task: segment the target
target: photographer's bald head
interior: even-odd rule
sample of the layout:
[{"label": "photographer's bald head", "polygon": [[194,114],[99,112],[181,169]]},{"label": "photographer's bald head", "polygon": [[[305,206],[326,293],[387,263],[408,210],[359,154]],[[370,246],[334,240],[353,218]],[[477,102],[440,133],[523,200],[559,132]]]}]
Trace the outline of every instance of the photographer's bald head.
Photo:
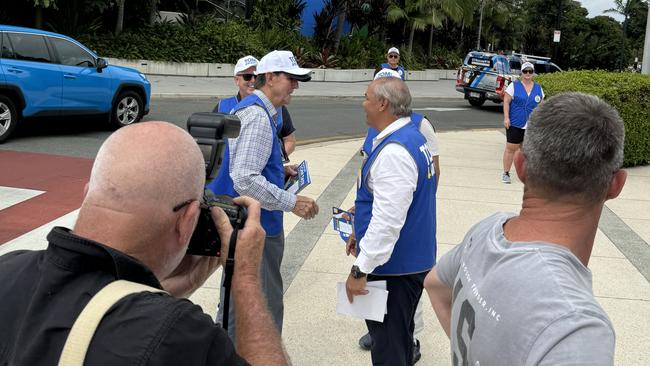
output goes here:
[{"label": "photographer's bald head", "polygon": [[[83,236],[117,249],[141,260],[161,279],[168,275],[178,264],[185,254],[185,249],[194,229],[199,211],[199,204],[205,182],[205,168],[202,155],[195,141],[185,130],[166,122],[147,122],[129,126],[116,131],[104,142],[97,155],[74,231],[77,235]],[[181,202],[192,200],[186,209],[174,212],[173,208]]]}]

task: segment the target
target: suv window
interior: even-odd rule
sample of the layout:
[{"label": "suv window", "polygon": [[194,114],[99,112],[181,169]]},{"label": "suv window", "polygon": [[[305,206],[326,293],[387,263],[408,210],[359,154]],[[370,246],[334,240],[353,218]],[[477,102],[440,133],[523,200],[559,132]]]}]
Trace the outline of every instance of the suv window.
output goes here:
[{"label": "suv window", "polygon": [[0,42],[2,45],[1,47],[0,58],[7,58],[12,59],[15,57],[14,54],[13,49],[6,34],[7,33],[2,33],[1,37],[0,38]]},{"label": "suv window", "polygon": [[70,66],[95,67],[95,60],[93,56],[77,45],[67,40],[50,37],[51,42],[53,43],[58,55],[61,64]]},{"label": "suv window", "polygon": [[45,62],[49,63],[52,62],[48,50],[45,40],[42,36],[22,33],[9,33],[9,38],[14,48],[15,58],[21,60],[39,62]]}]

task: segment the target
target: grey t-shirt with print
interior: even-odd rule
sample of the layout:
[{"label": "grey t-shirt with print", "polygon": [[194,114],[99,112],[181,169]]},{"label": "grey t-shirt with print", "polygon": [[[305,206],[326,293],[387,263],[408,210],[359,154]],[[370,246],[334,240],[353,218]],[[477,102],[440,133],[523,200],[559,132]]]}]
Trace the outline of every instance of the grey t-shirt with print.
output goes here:
[{"label": "grey t-shirt with print", "polygon": [[453,302],[451,317],[451,353],[453,365],[487,366],[552,365],[613,365],[615,334],[609,318],[594,298],[592,290],[591,273],[567,248],[544,242],[510,242],[504,237],[503,224],[515,214],[497,213],[478,223],[468,232],[462,243],[441,258],[436,267],[440,280],[452,289]]}]

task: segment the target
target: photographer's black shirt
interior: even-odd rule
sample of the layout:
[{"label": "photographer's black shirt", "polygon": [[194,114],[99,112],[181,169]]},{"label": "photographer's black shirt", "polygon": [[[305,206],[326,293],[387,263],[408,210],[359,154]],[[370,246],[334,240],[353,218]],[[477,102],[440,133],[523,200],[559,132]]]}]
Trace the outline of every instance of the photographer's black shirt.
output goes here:
[{"label": "photographer's black shirt", "polygon": [[[43,251],[17,251],[0,256],[0,365],[57,365],[63,346],[74,321],[88,302],[100,289],[113,280],[122,279],[160,288],[160,284],[152,272],[136,259],[104,245],[76,236],[67,229],[56,226],[48,235],[49,247]],[[100,324],[90,344],[84,365],[246,365],[245,361],[236,354],[233,345],[222,328],[214,323],[199,307],[184,299],[179,299],[163,294],[145,292],[127,296],[109,310]]]}]

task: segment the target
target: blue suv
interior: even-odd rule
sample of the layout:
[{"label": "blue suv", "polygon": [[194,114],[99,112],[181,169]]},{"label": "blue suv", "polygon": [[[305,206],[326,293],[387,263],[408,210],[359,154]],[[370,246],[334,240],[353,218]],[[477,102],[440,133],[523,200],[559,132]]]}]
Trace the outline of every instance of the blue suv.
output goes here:
[{"label": "blue suv", "polygon": [[25,117],[89,115],[107,115],[112,125],[116,128],[137,122],[149,111],[151,86],[145,75],[134,69],[109,65],[105,59],[99,57],[80,43],[67,36],[35,29],[0,25],[0,143],[6,140],[12,133],[21,119]]}]

